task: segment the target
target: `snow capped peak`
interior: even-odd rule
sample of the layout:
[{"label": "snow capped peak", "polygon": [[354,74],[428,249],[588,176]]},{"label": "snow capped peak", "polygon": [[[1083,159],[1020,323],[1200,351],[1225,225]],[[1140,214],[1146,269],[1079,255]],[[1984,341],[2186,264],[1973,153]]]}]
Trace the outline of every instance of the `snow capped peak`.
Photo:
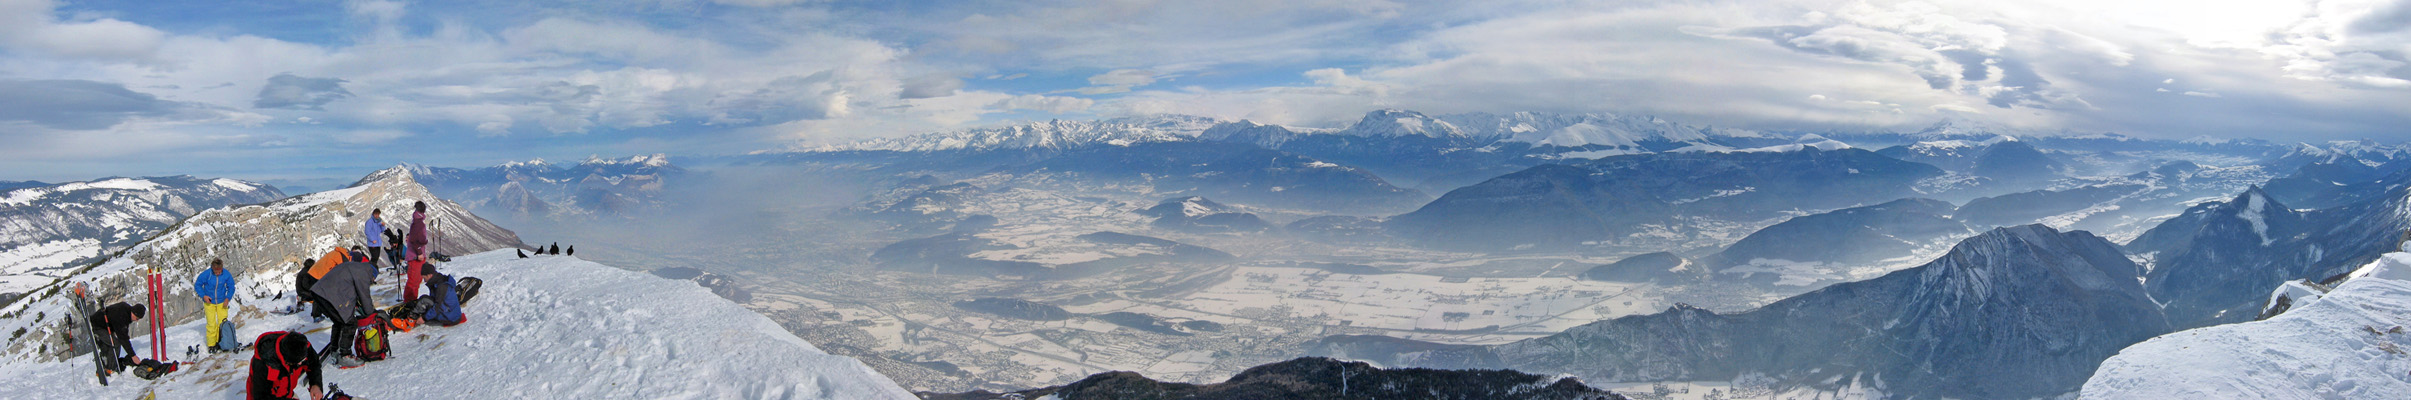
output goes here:
[{"label": "snow capped peak", "polygon": [[[625,165],[655,167],[663,167],[671,165],[666,154],[657,153],[650,155],[638,155],[623,159],[616,159],[604,158],[597,155],[591,155],[579,164],[584,165]],[[542,162],[539,158],[536,162]]]},{"label": "snow capped peak", "polygon": [[1062,149],[1088,145],[1108,145],[1125,146],[1138,143],[1191,140],[1221,121],[1210,118],[1180,115],[1150,115],[1099,120],[1052,120],[1005,126],[930,133],[894,138],[871,139],[852,143],[814,148],[810,152],[873,151],[924,152],[931,151],[982,150]]},{"label": "snow capped peak", "polygon": [[1791,144],[1778,145],[1739,150],[1735,152],[1780,152],[1801,151],[1807,149],[1814,149],[1826,151],[1832,151],[1855,148],[1855,147],[1847,143],[1814,134],[1808,134],[1797,139]]},{"label": "snow capped peak", "polygon": [[1369,112],[1356,124],[1340,132],[1344,134],[1372,137],[1388,137],[1419,136],[1435,138],[1461,138],[1467,136],[1464,130],[1453,124],[1415,111],[1395,109],[1382,109]]},{"label": "snow capped peak", "polygon": [[408,163],[398,165],[370,173],[348,187],[357,187],[380,181],[401,180],[409,181],[412,185],[416,185],[416,176],[420,174],[431,174],[432,170],[427,166]]},{"label": "snow capped peak", "polygon": [[508,169],[527,168],[531,167],[536,168],[543,168],[553,165],[542,158],[534,158],[529,161],[521,162],[516,161],[508,162],[499,165],[499,167]]}]

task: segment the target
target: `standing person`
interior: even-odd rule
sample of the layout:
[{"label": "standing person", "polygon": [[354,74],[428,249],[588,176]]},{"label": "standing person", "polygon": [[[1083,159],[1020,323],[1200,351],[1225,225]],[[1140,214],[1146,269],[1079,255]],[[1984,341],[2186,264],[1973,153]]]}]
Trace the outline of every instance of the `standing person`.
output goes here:
[{"label": "standing person", "polygon": [[137,364],[138,357],[130,342],[129,328],[133,322],[144,317],[147,309],[144,305],[119,302],[102,308],[88,317],[94,335],[114,335],[114,349],[94,349],[94,351],[113,356],[123,353],[121,366],[132,366]]},{"label": "standing person", "polygon": [[311,299],[315,304],[313,312],[330,320],[333,324],[329,346],[320,352],[322,358],[342,369],[359,365],[364,362],[352,354],[350,349],[354,336],[358,334],[358,322],[377,308],[371,296],[371,288],[377,275],[376,267],[365,262],[353,261],[336,265],[318,278],[309,291],[316,297]]},{"label": "standing person", "polygon": [[419,271],[426,261],[430,246],[426,217],[426,205],[422,200],[413,204],[414,209],[405,242],[408,249],[407,256],[406,279],[402,301],[406,302],[416,299],[423,279]]},{"label": "standing person", "polygon": [[384,249],[387,245],[385,233],[385,225],[381,217],[381,209],[374,209],[364,225],[363,230],[366,241],[366,251],[370,264],[377,264],[384,253]]},{"label": "standing person", "polygon": [[195,281],[194,292],[204,303],[203,309],[205,316],[205,338],[211,353],[218,352],[222,325],[228,317],[228,302],[233,295],[234,279],[224,267],[222,259],[212,259],[210,268],[197,276]]}]

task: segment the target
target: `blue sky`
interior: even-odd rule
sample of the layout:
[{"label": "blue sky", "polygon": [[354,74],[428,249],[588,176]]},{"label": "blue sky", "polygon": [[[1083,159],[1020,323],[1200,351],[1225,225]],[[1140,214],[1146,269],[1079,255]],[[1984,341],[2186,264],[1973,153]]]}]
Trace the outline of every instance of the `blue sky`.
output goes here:
[{"label": "blue sky", "polygon": [[1179,113],[1329,127],[1377,108],[1406,108],[1435,113],[1527,111],[1644,113],[1721,126],[1767,129],[1912,129],[1948,117],[2028,129],[2116,132],[2145,137],[2255,137],[2277,140],[2406,139],[2411,133],[2411,0],[2093,1],[1525,1],[1429,2],[1396,0],[1044,1],[657,0],[653,1],[233,1],[227,2],[0,0],[0,141],[0,179],[74,180],[110,175],[188,174],[250,178],[347,177],[397,162],[473,166],[533,158],[578,159],[590,155],[743,153],[1036,119]]}]

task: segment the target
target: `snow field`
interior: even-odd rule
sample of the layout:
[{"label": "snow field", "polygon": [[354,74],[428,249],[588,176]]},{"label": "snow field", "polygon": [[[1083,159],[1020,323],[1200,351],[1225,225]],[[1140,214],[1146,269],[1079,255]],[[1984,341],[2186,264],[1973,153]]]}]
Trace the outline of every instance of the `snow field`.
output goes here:
[{"label": "snow field", "polygon": [[2289,311],[2267,320],[2195,329],[2168,334],[2129,347],[2105,362],[2081,390],[2083,399],[2163,398],[2185,399],[2411,399],[2411,331],[2394,331],[2411,325],[2411,254],[2392,252],[2354,274],[2360,277],[2345,282],[2317,300],[2297,304]]}]

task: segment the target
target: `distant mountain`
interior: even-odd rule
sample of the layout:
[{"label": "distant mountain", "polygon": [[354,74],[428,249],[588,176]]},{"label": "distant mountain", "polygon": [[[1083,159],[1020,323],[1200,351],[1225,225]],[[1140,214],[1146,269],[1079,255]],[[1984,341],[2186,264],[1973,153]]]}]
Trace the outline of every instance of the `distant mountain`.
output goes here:
[{"label": "distant mountain", "polygon": [[1602,280],[1623,281],[1709,278],[1711,273],[1723,272],[1722,277],[1788,285],[1807,285],[1853,279],[1842,270],[1878,265],[1888,260],[1906,258],[1925,250],[1940,251],[1946,245],[1976,233],[1964,224],[1949,218],[1955,207],[1939,200],[1913,198],[1798,217],[1761,229],[1718,251],[1691,261],[1671,253],[1648,253],[1591,269],[1584,276]]},{"label": "distant mountain", "polygon": [[1597,266],[1585,271],[1582,276],[1587,279],[1629,282],[1688,282],[1707,278],[1711,272],[1703,266],[1670,252],[1652,252],[1628,257],[1613,263]]},{"label": "distant mountain", "polygon": [[1584,385],[1579,380],[1500,370],[1435,370],[1414,368],[1392,369],[1377,368],[1363,362],[1345,362],[1326,358],[1310,357],[1252,367],[1223,382],[1204,385],[1156,381],[1132,372],[1103,372],[1066,385],[1004,393],[982,391],[954,394],[920,393],[925,400],[1070,399],[1186,399],[1202,400],[1233,399],[1446,399],[1623,400],[1624,396]]},{"label": "distant mountain", "polygon": [[2251,185],[2267,180],[2270,176],[2264,167],[2252,165],[2213,167],[2182,161],[2164,163],[2149,170],[2116,177],[2063,179],[2055,188],[1973,199],[1960,207],[1955,218],[1979,228],[2041,223],[2061,229],[2085,230],[2118,240],[2128,240],[2195,204],[2227,198]]},{"label": "distant mountain", "polygon": [[2358,163],[2368,166],[2376,166],[2411,158],[2411,143],[2399,143],[2389,144],[2368,140],[2327,141],[2319,144],[2299,143],[2290,147],[2283,153],[2271,157],[2262,164],[2279,173],[2292,173],[2305,166],[2317,164]]},{"label": "distant mountain", "polygon": [[1380,177],[1358,168],[1288,153],[1239,144],[1206,142],[1152,142],[1120,146],[1091,146],[1072,149],[1032,163],[1006,167],[997,171],[1015,174],[1020,180],[1041,186],[1059,182],[1066,189],[1110,190],[1114,187],[1140,189],[1131,195],[1203,196],[1241,204],[1352,214],[1379,214],[1408,209],[1429,199],[1427,194],[1395,186]]},{"label": "distant mountain", "polygon": [[475,169],[465,169],[411,165],[412,172],[431,190],[444,197],[455,199],[474,209],[520,216],[549,217],[622,215],[661,207],[672,181],[687,176],[687,170],[671,163],[666,155],[657,154],[619,159],[592,157],[576,164],[558,165],[539,159],[526,162],[515,162]]},{"label": "distant mountain", "polygon": [[2404,353],[2411,344],[2411,332],[2404,328],[2404,316],[2411,311],[2411,254],[2394,253],[2356,270],[2353,277],[2325,294],[2266,320],[2179,331],[2130,346],[2105,361],[2083,386],[2082,397],[2108,399],[2304,399],[2317,398],[2366,399],[2411,399],[2411,382],[2402,377],[2411,366]]},{"label": "distant mountain", "polygon": [[2399,161],[2388,164],[2373,165],[2354,158],[2344,158],[2335,160],[2326,160],[2296,167],[2293,174],[2267,181],[2263,186],[2269,196],[2276,200],[2301,208],[2327,208],[2360,200],[2382,193],[2382,185],[2375,184],[2379,179],[2396,172],[2411,168],[2411,161]]},{"label": "distant mountain", "polygon": [[36,181],[0,181],[0,191],[14,190],[15,189],[33,187],[49,186],[52,184]]},{"label": "distant mountain", "polygon": [[815,148],[811,152],[845,152],[874,151],[913,152],[1052,149],[1061,150],[1093,145],[1108,145],[1121,146],[1141,143],[1191,140],[1220,121],[1211,118],[1179,115],[1152,115],[1089,121],[1052,120],[1000,127],[929,133],[898,138],[879,139]]},{"label": "distant mountain", "polygon": [[944,232],[976,232],[996,224],[996,217],[960,212],[966,203],[986,191],[968,183],[957,182],[943,185],[908,185],[893,192],[876,197],[870,201],[844,211],[846,215],[889,223],[906,233],[929,234]]},{"label": "distant mountain", "polygon": [[1411,213],[1395,216],[1385,224],[1393,234],[1435,247],[1474,250],[1543,249],[1580,247],[1583,242],[1613,241],[1655,225],[1683,223],[1677,218],[1701,218],[1730,221],[1775,218],[1783,211],[1835,209],[1908,197],[1916,181],[1943,174],[1932,166],[1893,159],[1862,150],[1821,151],[1813,149],[1793,152],[1741,153],[1658,153],[1612,157],[1584,163],[1542,165],[1453,191]]},{"label": "distant mountain", "polygon": [[1147,209],[1138,210],[1139,214],[1155,218],[1151,226],[1161,229],[1194,233],[1229,233],[1258,232],[1269,230],[1272,226],[1254,214],[1197,196],[1167,199]]},{"label": "distant mountain", "polygon": [[1997,136],[1982,140],[1941,140],[1889,147],[1876,153],[1904,160],[1934,165],[1950,172],[1971,177],[1978,181],[1959,190],[1970,195],[1983,195],[2036,189],[2066,176],[2069,169],[2067,165],[2050,157],[2034,146],[2010,136]]},{"label": "distant mountain", "polygon": [[1475,113],[1434,116],[1407,110],[1374,110],[1347,128],[1324,131],[1301,131],[1244,121],[1225,123],[1200,135],[1202,139],[1253,144],[1363,168],[1408,186],[1431,190],[1447,190],[1544,163],[1593,159],[1616,155],[1677,151],[1721,151],[1788,144],[1793,141],[1747,131],[1682,124],[1653,117],[1604,114],[1558,114],[1527,112],[1504,114]]},{"label": "distant mountain", "polygon": [[[1968,226],[1949,217],[1956,208],[1947,202],[1928,199],[1904,199],[1877,205],[1853,208],[1794,218],[1760,230],[1701,260],[1702,265],[1714,271],[1740,274],[1735,278],[1756,278],[1765,282],[1799,285],[1813,284],[1817,281],[1855,280],[1843,271],[1850,267],[1876,266],[1890,259],[1904,259],[1924,251],[1939,251],[1950,243],[1977,233]],[[1792,268],[1806,268],[1810,271],[1796,271]]]},{"label": "distant mountain", "polygon": [[2059,396],[2077,390],[2099,362],[2131,344],[2171,330],[2137,279],[2141,269],[2109,242],[2085,232],[2061,232],[2037,225],[1995,229],[1966,240],[1931,263],[1863,281],[1838,284],[1739,313],[1721,314],[1681,305],[1659,314],[1629,316],[1576,327],[1555,335],[1494,346],[1435,345],[1385,338],[1333,337],[1311,346],[1309,354],[1372,360],[1387,365],[1439,368],[1507,368],[1538,373],[1561,373],[1596,382],[1683,381],[1749,379],[1783,387],[1829,388],[1853,385],[1879,387],[1888,398],[2029,398]]},{"label": "distant mountain", "polygon": [[170,177],[123,178],[22,187],[0,193],[0,295],[19,294],[45,284],[67,273],[69,268],[82,266],[132,246],[189,216],[207,209],[243,204],[261,203],[284,197],[284,193],[269,185],[237,180],[174,176]]},{"label": "distant mountain", "polygon": [[2371,184],[2383,194],[2333,207],[2301,212],[2275,201],[2255,187],[2226,202],[2200,205],[2158,226],[2127,245],[2131,251],[2152,256],[2150,287],[2155,298],[2166,304],[2171,321],[2184,328],[2253,320],[2268,299],[2267,294],[2283,282],[2306,279],[2325,282],[2394,249],[2403,231],[2411,229],[2411,184],[2411,172],[2399,172]]}]

